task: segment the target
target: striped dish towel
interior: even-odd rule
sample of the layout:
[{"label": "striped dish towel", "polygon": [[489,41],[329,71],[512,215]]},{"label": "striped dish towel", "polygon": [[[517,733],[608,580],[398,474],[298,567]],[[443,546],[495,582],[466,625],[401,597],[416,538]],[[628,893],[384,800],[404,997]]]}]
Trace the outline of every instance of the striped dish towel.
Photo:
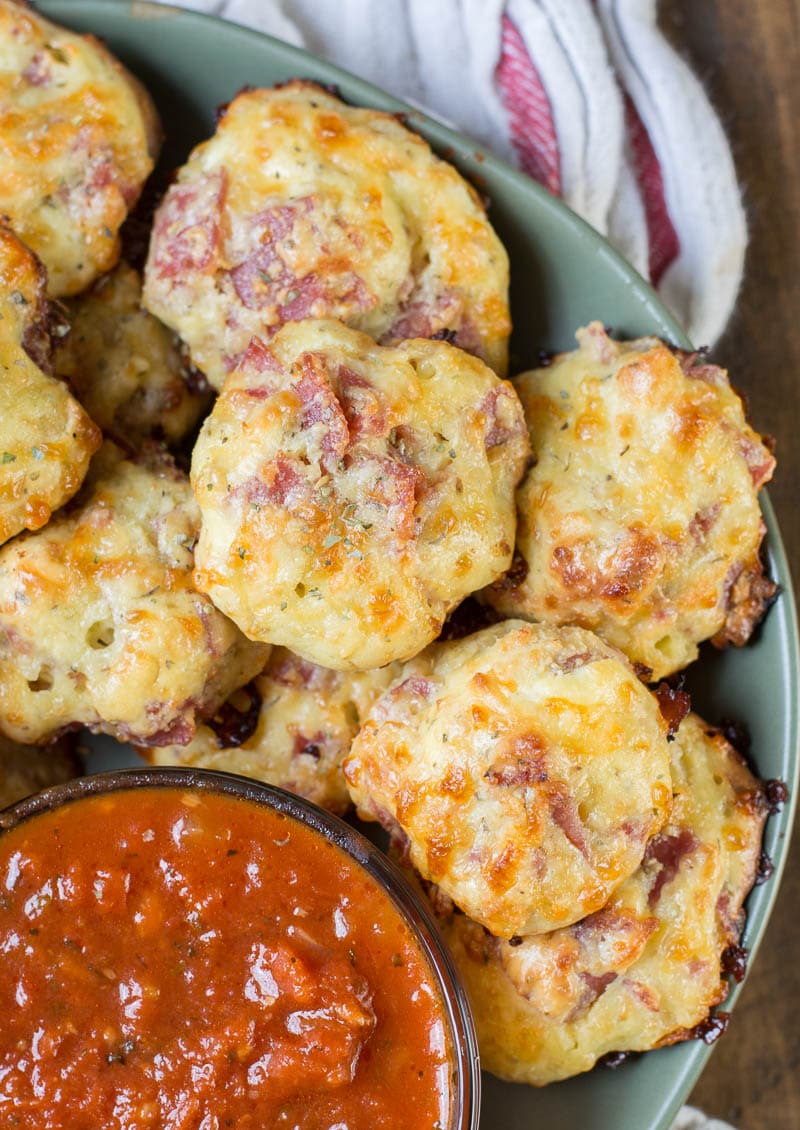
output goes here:
[{"label": "striped dish towel", "polygon": [[746,223],[727,139],[700,83],[659,30],[654,0],[221,0],[171,0],[179,5],[218,14],[307,48],[456,126],[545,185],[602,233],[651,281],[696,344],[712,345],[726,326],[740,285],[747,236]]}]

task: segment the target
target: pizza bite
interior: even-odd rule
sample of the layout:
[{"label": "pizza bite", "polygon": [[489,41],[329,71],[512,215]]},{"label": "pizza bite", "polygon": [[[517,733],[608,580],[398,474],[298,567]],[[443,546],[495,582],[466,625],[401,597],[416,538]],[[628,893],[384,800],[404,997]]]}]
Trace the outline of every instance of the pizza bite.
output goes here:
[{"label": "pizza bite", "polygon": [[481,361],[448,344],[418,339],[387,348],[336,321],[288,322],[267,344],[255,338],[225,386],[203,427],[193,453],[191,478],[203,522],[196,553],[195,584],[252,639],[284,645],[310,661],[335,669],[370,669],[414,655],[436,637],[448,612],[469,594],[499,576],[510,564],[515,531],[514,492],[528,455],[527,433],[516,393]]},{"label": "pizza bite", "polygon": [[0,207],[0,215],[6,215],[18,235],[43,261],[48,273],[48,294],[53,298],[78,293],[117,262],[120,252],[119,229],[136,200],[155,162],[161,131],[152,101],[138,81],[92,36],[81,36],[52,23],[18,0],[0,0]]},{"label": "pizza bite", "polygon": [[47,522],[51,514],[75,494],[88,470],[90,458],[101,442],[100,432],[63,382],[48,374],[51,363],[51,317],[45,297],[45,271],[39,261],[0,218],[0,444],[0,545],[22,530],[36,530]]},{"label": "pizza bite", "polygon": [[649,843],[641,866],[612,896],[604,908],[565,929],[534,937],[501,941],[461,914],[444,914],[441,924],[467,987],[474,1012],[484,1067],[502,1078],[539,1086],[589,1070],[602,1056],[612,1053],[649,1050],[701,1035],[713,1028],[709,1010],[726,999],[729,987],[722,964],[725,953],[739,941],[744,922],[743,901],[754,883],[767,807],[763,788],[722,734],[692,714],[681,724],[671,748],[674,804],[667,824]]},{"label": "pizza bite", "polygon": [[54,356],[55,373],[67,381],[84,407],[106,435],[135,448],[148,438],[159,438],[175,446],[191,431],[210,402],[210,390],[188,364],[174,335],[141,306],[141,278],[136,270],[124,262],[84,294],[66,304],[70,331],[60,340]]},{"label": "pizza bite", "polygon": [[435,645],[409,664],[403,676],[376,702],[343,764],[345,777],[361,817],[376,820],[406,839],[408,856],[422,877],[438,885],[464,912],[500,937],[549,931],[576,921],[599,909],[641,863],[649,842],[667,820],[672,799],[666,726],[655,700],[620,653],[586,630],[507,621],[456,642]]},{"label": "pizza bite", "polygon": [[237,773],[276,785],[303,796],[329,811],[342,815],[352,804],[340,765],[371,705],[399,674],[400,663],[366,673],[333,671],[308,662],[284,648],[274,648],[264,671],[247,686],[234,693],[213,718],[200,725],[192,741],[186,746],[171,745],[141,751],[152,764],[189,766]]},{"label": "pizza bite", "polygon": [[350,106],[312,82],[291,81],[275,89],[244,90],[225,108],[214,136],[193,151],[156,213],[145,278],[145,304],[187,343],[194,362],[218,389],[255,335],[266,339],[284,323],[311,317],[339,319],[385,343],[414,337],[442,337],[481,357],[501,375],[505,375],[509,330],[507,256],[473,188],[395,115]]},{"label": "pizza bite", "polygon": [[192,584],[193,549],[199,520],[188,480],[164,453],[152,448],[133,461],[108,442],[94,459],[86,485],[70,509],[53,518],[44,530],[21,536],[0,549],[0,732],[15,740],[34,744],[79,726],[144,745],[189,742],[199,718],[213,713],[235,688],[245,683],[263,667],[269,650],[249,642]]},{"label": "pizza bite", "polygon": [[776,461],[763,441],[747,424],[741,400],[730,387],[726,371],[650,337],[628,342],[613,341],[597,322],[578,332],[579,349],[556,357],[548,366],[521,376],[514,381],[528,420],[535,461],[518,489],[517,557],[510,573],[484,595],[501,613],[556,624],[574,623],[591,629],[625,652],[647,678],[658,679],[683,668],[697,657],[699,642],[713,637],[715,645],[744,644],[777,589],[764,575],[758,552],[765,531],[757,492],[770,479]]}]

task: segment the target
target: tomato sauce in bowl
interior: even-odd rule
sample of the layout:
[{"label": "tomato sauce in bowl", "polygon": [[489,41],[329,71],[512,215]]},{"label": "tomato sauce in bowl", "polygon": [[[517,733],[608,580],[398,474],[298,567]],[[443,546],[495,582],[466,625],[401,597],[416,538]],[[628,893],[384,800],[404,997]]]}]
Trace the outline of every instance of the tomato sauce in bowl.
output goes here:
[{"label": "tomato sauce in bowl", "polygon": [[0,839],[0,1126],[73,1130],[261,1130],[268,1127],[316,1130],[463,1130],[477,1126],[478,1091],[474,1034],[457,981],[423,911],[383,857],[347,826],[282,791],[218,774],[166,769],[110,774],[71,783],[22,803],[0,818],[5,827]]}]

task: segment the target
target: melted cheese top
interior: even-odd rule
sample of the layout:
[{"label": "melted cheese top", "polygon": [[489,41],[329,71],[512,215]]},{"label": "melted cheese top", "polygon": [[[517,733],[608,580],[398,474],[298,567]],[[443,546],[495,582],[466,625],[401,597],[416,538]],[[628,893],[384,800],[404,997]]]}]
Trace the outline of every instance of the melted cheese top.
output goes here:
[{"label": "melted cheese top", "polygon": [[49,295],[60,296],[77,293],[118,260],[119,252],[118,231],[152,167],[158,136],[157,116],[148,95],[94,37],[77,35],[53,24],[13,0],[0,0],[0,214],[7,215],[20,237],[39,255],[47,268]]}]

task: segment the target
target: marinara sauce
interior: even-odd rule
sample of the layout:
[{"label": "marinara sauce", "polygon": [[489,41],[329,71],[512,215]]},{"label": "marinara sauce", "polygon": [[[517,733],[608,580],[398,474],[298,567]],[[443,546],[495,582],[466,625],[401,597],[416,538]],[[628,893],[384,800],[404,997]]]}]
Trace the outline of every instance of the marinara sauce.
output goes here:
[{"label": "marinara sauce", "polygon": [[438,984],[410,929],[380,885],[343,851],[304,823],[264,805],[221,792],[169,786],[130,789],[88,796],[26,820],[0,836],[0,1126],[42,1130],[262,1130],[285,1127],[306,1130],[446,1130],[450,1123],[452,1057]]}]

